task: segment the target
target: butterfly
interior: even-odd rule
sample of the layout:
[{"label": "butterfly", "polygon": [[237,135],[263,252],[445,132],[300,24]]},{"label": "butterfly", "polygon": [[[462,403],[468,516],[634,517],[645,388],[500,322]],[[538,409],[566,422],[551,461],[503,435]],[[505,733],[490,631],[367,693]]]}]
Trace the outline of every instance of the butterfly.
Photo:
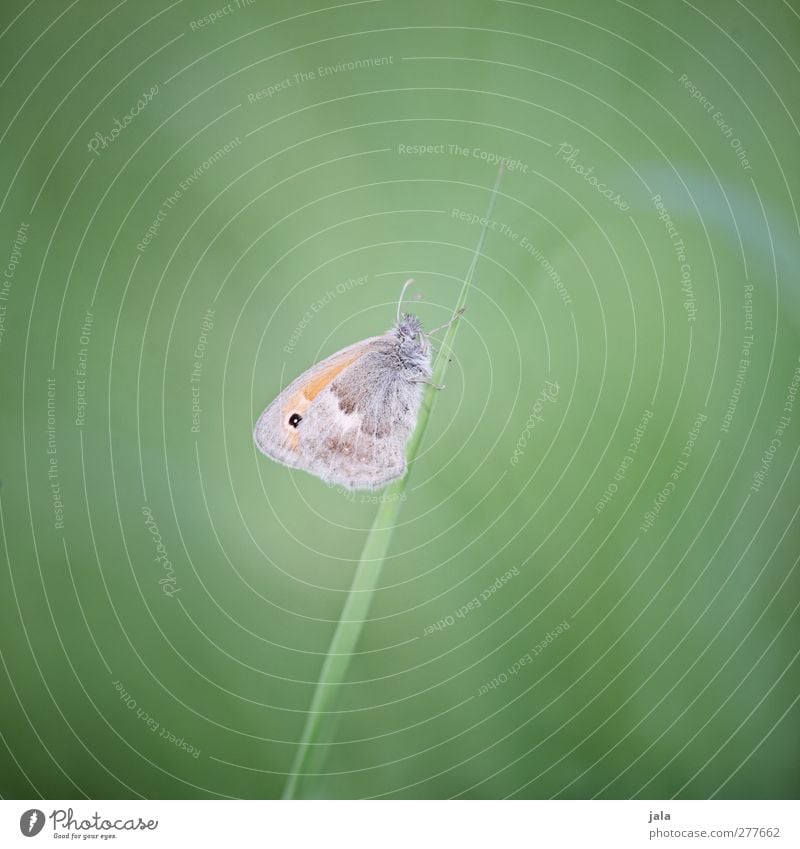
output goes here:
[{"label": "butterfly", "polygon": [[450,325],[464,310],[459,311],[445,324],[425,334],[418,316],[400,312],[404,293],[413,280],[406,280],[401,293],[394,326],[382,335],[368,338],[345,348],[314,365],[289,384],[262,412],[255,425],[254,440],[259,450],[272,459],[289,467],[302,469],[330,484],[352,489],[377,489],[404,475],[406,468],[405,446],[415,427],[422,398],[423,384],[430,383],[432,373],[429,335]]}]

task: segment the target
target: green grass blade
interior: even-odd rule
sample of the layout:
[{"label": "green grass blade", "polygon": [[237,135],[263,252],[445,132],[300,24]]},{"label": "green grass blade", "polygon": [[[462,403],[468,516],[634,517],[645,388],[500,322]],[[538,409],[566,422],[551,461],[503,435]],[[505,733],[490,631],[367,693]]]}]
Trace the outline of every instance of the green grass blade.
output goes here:
[{"label": "green grass blade", "polygon": [[[283,799],[302,798],[307,795],[308,785],[316,774],[311,765],[319,769],[327,754],[336,717],[332,712],[339,690],[346,676],[354,650],[366,620],[380,572],[391,542],[410,473],[428,424],[437,391],[433,385],[428,385],[424,394],[416,428],[408,444],[407,452],[408,472],[404,477],[388,486],[364,545],[344,607],[337,625],[314,692],[303,731],[283,794]],[[456,310],[465,306],[467,296],[484,243],[503,170],[501,166],[493,187],[483,227],[456,304]],[[449,324],[433,367],[432,384],[442,384],[449,362],[453,344],[459,321]]]}]

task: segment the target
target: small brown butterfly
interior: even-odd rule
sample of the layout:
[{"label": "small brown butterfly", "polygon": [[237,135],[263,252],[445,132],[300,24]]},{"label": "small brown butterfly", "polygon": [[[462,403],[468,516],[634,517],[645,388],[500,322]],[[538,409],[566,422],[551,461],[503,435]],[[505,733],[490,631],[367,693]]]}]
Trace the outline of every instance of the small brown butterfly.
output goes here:
[{"label": "small brown butterfly", "polygon": [[[329,483],[352,489],[376,489],[403,475],[406,469],[405,446],[415,427],[421,401],[423,383],[430,383],[431,371],[430,345],[419,318],[411,314],[399,314],[405,289],[414,281],[407,280],[402,290],[394,326],[383,335],[369,338],[345,348],[313,366],[297,378],[268,405],[256,422],[254,437],[257,447],[270,458],[291,467],[304,470]],[[451,320],[430,333],[443,329],[458,317],[460,310]]]}]

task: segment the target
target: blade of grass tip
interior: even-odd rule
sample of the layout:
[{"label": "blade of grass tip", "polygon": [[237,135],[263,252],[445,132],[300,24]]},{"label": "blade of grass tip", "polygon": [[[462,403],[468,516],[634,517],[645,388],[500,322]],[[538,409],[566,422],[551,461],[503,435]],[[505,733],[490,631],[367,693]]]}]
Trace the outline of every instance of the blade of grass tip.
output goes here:
[{"label": "blade of grass tip", "polygon": [[[401,496],[407,485],[412,464],[416,458],[429,420],[437,390],[430,384],[424,394],[416,428],[407,447],[408,473],[387,487],[364,545],[355,574],[321,670],[308,712],[306,721],[283,793],[283,799],[303,798],[309,783],[316,773],[310,769],[311,764],[320,769],[329,748],[336,716],[332,709],[348,670],[354,649],[360,636],[392,537],[402,502]],[[485,220],[454,310],[463,308],[483,247],[503,171],[501,164],[492,190]],[[431,384],[442,384],[459,321],[455,321],[448,327],[433,367]]]},{"label": "blade of grass tip", "polygon": [[[458,326],[460,322],[455,320],[447,328],[432,370],[431,385],[427,386],[418,418],[417,426],[409,442],[407,456],[409,469],[416,457],[427,426],[437,392],[436,386],[444,385],[444,379]],[[504,170],[502,163],[498,169],[497,175],[491,193],[483,225],[466,275],[454,309],[454,313],[466,306],[466,300],[484,244],[495,203],[496,197]],[[405,484],[408,474],[398,484]]]}]

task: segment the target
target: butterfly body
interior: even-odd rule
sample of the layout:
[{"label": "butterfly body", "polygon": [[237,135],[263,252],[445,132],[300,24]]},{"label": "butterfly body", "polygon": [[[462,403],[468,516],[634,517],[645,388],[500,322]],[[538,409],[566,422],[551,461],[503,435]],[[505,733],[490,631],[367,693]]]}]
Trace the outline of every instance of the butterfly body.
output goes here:
[{"label": "butterfly body", "polygon": [[403,475],[406,469],[405,446],[415,426],[422,396],[422,383],[428,382],[431,375],[430,348],[417,317],[406,313],[383,335],[367,339],[343,349],[312,367],[295,380],[262,412],[255,426],[254,437],[257,447],[269,457],[288,466],[305,470],[331,484],[337,484],[349,489],[376,489]]}]

